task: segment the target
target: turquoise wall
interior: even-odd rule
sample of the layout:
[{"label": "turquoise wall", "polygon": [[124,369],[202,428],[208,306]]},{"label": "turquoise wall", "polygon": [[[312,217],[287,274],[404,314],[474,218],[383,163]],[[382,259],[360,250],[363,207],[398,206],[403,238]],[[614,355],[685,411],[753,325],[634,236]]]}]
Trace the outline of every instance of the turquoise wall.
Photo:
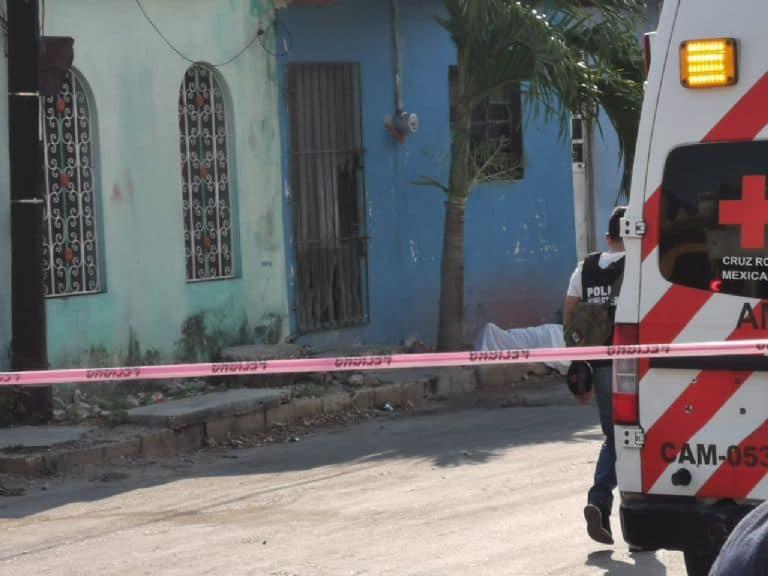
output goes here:
[{"label": "turquoise wall", "polygon": [[[231,101],[229,121],[230,153],[237,197],[236,230],[237,278],[192,284],[186,283],[179,148],[178,107],[179,88],[188,63],[171,50],[145,20],[135,3],[122,0],[69,0],[47,3],[45,29],[49,35],[67,35],[75,37],[75,66],[90,85],[98,128],[96,135],[97,197],[103,217],[99,231],[102,236],[105,290],[102,294],[48,299],[46,308],[49,358],[52,367],[82,364],[107,364],[125,361],[132,340],[132,358],[147,359],[172,360],[184,346],[201,359],[221,345],[281,337],[287,330],[286,278],[283,236],[277,88],[273,59],[257,42],[233,63],[217,69]],[[263,4],[249,0],[167,0],[144,3],[146,10],[173,44],[196,62],[215,63],[229,59],[254,38],[260,19],[267,23],[271,13]],[[0,291],[0,307],[6,301]]]}]

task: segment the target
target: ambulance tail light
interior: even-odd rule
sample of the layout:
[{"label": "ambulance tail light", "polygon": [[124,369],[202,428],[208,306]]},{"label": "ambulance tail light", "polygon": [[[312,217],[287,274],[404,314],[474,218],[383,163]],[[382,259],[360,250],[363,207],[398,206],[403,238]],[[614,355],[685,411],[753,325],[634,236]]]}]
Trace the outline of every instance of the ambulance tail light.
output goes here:
[{"label": "ambulance tail light", "polygon": [[[638,360],[618,358],[613,364],[613,418],[615,424],[624,425],[635,425],[639,424],[638,367]],[[614,332],[614,346],[632,346],[639,344],[639,330],[637,324],[616,324]]]},{"label": "ambulance tail light", "polygon": [[653,42],[655,38],[656,32],[649,32],[644,34],[643,40],[644,56],[644,63],[645,77],[647,80],[651,64],[652,48]]}]

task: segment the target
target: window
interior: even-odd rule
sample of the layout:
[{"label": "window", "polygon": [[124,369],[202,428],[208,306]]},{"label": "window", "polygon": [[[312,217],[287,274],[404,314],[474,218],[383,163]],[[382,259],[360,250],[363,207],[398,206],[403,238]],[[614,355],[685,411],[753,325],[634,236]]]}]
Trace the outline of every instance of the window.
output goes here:
[{"label": "window", "polygon": [[572,162],[575,168],[584,168],[586,161],[586,152],[585,148],[586,140],[586,128],[584,118],[580,115],[573,115],[571,121]]},{"label": "window", "polygon": [[101,291],[97,235],[96,198],[93,147],[94,127],[89,93],[82,77],[76,71],[69,71],[58,96],[44,98],[41,105],[43,118],[45,177],[45,196],[43,234],[43,272],[44,294],[49,297],[96,293]]},{"label": "window", "polygon": [[662,275],[671,282],[695,288],[754,298],[768,298],[768,247],[765,230],[768,219],[768,201],[766,197],[766,181],[768,177],[768,141],[701,144],[677,148],[670,153],[665,168],[662,191],[659,248],[659,259]]},{"label": "window", "polygon": [[[490,164],[488,179],[493,180],[504,180],[521,179],[524,173],[522,162],[523,155],[522,134],[522,113],[521,92],[518,84],[498,91],[483,104],[477,107],[472,114],[471,151],[475,164],[479,166]],[[459,92],[458,79],[458,67],[453,66],[449,68],[450,118],[452,128],[456,119]]]},{"label": "window", "polygon": [[180,90],[179,103],[180,146],[183,201],[183,217],[186,265],[186,277],[189,282],[234,277],[232,229],[232,195],[228,147],[227,114],[222,84],[212,70],[202,65],[194,65],[187,70]]}]

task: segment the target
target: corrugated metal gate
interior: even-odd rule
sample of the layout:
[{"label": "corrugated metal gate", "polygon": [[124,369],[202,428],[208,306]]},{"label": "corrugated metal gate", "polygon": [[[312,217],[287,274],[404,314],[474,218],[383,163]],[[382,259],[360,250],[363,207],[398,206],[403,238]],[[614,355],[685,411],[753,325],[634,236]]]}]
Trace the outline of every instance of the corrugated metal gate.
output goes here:
[{"label": "corrugated metal gate", "polygon": [[288,64],[287,71],[287,99],[290,131],[293,229],[296,271],[296,300],[298,323],[300,332],[324,330],[365,323],[367,319],[366,271],[367,263],[365,224],[359,65],[350,63]]}]

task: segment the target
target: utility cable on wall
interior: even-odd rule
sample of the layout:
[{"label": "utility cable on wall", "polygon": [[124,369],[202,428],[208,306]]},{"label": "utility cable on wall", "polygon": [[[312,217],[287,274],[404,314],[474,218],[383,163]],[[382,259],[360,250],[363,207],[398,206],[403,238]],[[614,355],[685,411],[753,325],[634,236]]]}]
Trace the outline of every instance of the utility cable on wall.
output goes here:
[{"label": "utility cable on wall", "polygon": [[[292,37],[288,29],[282,24],[276,21],[273,26],[273,30],[276,34],[279,28],[283,32],[282,40],[282,50],[272,51],[265,43],[266,34],[263,34],[259,39],[260,44],[266,53],[274,57],[286,56],[290,52],[292,45]],[[275,44],[277,45],[278,42],[276,37]]]},{"label": "utility cable on wall", "polygon": [[[276,56],[278,55],[268,49],[264,43],[264,37],[266,33],[264,26],[260,23],[256,33],[252,39],[240,50],[233,56],[224,62],[209,64],[208,65],[214,67],[220,67],[225,66],[233,62],[241,56],[257,42],[259,42],[263,49],[271,55]],[[191,64],[195,64],[201,61],[191,58],[179,49],[169,40],[152,19],[146,11],[140,0],[134,0],[143,16],[168,47],[183,59]]]}]

